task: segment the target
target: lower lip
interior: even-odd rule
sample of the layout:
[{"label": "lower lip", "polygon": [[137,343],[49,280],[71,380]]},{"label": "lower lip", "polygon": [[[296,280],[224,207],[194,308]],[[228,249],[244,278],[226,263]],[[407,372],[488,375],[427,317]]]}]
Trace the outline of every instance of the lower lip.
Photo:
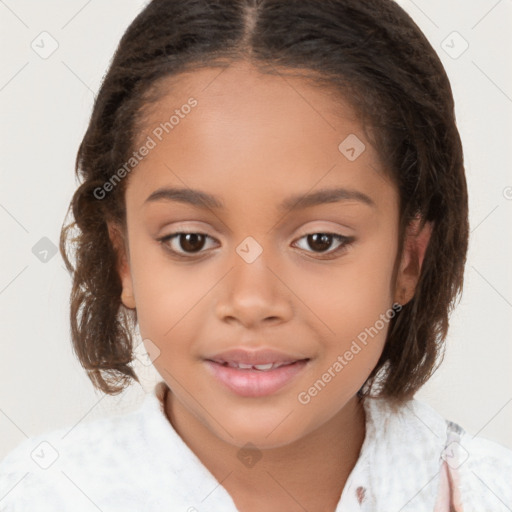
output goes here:
[{"label": "lower lip", "polygon": [[206,364],[209,369],[217,379],[235,393],[241,396],[248,397],[260,397],[270,395],[278,391],[291,381],[296,376],[303,371],[308,361],[304,360],[298,361],[292,364],[282,366],[272,370],[264,371],[253,369],[239,369],[226,366],[206,359]]}]

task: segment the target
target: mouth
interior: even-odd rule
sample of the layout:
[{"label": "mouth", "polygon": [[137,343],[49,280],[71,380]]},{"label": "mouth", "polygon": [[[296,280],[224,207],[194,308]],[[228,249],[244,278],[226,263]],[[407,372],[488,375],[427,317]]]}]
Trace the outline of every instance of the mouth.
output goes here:
[{"label": "mouth", "polygon": [[261,397],[274,394],[292,381],[304,371],[310,360],[310,359],[272,361],[260,362],[256,364],[248,362],[217,359],[206,359],[205,362],[208,369],[214,378],[235,394],[246,397]]},{"label": "mouth", "polygon": [[267,371],[271,370],[287,365],[296,363],[298,361],[275,362],[271,362],[260,364],[255,364],[239,362],[234,361],[212,360],[212,362],[216,363],[223,366],[237,369],[246,370],[250,370]]}]

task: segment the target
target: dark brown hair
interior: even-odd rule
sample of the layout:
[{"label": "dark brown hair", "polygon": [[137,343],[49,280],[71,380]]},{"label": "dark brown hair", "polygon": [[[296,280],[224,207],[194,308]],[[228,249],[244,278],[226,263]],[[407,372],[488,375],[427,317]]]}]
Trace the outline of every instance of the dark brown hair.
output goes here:
[{"label": "dark brown hair", "polygon": [[[94,385],[110,395],[122,391],[131,379],[139,381],[130,364],[133,358],[133,329],[136,324],[136,313],[125,309],[120,300],[122,286],[116,267],[117,256],[108,234],[107,220],[125,228],[124,192],[128,179],[123,180],[101,200],[93,192],[104,185],[133,153],[146,106],[164,94],[158,85],[184,71],[216,66],[224,67],[244,59],[266,73],[294,73],[325,87],[352,104],[374,136],[373,142],[400,196],[400,252],[403,247],[405,228],[417,213],[434,225],[415,295],[391,320],[383,354],[359,394],[369,396],[376,385],[379,393],[397,403],[412,397],[434,372],[442,359],[451,310],[462,288],[468,238],[468,202],[461,143],[456,124],[451,87],[444,68],[425,36],[404,10],[391,0],[152,0],[135,19],[122,38],[96,98],[90,122],[76,158],[76,172],[81,182],[69,205],[75,221],[62,228],[60,249],[73,280],[70,304],[71,333],[74,350]],[[74,266],[66,252],[74,250]]]}]

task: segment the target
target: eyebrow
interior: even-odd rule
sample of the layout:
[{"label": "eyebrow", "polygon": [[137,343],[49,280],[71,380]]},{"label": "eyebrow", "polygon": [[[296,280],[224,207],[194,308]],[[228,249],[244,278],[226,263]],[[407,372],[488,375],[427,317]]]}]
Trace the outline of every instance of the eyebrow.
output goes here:
[{"label": "eyebrow", "polygon": [[[288,197],[278,206],[278,210],[283,211],[295,211],[318,205],[343,201],[355,200],[372,207],[376,206],[374,201],[367,195],[357,190],[344,188],[335,188],[333,189],[322,189],[318,191],[306,194],[298,194]],[[224,209],[224,203],[217,197],[198,190],[186,188],[175,188],[163,187],[151,193],[145,201],[145,204],[164,200],[167,201],[174,201],[192,205],[200,208],[209,209]]]}]

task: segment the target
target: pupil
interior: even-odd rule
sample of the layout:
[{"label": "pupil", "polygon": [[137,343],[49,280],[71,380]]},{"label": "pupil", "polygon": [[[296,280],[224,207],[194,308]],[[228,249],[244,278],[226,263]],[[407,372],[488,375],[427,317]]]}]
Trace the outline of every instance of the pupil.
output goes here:
[{"label": "pupil", "polygon": [[[198,252],[204,247],[205,239],[204,235],[192,233],[182,233],[180,244],[182,249],[187,252]],[[321,252],[330,248],[332,235],[323,233],[316,233],[308,236],[308,244],[315,250]]]},{"label": "pupil", "polygon": [[329,248],[331,244],[331,240],[332,235],[327,234],[323,233],[315,233],[317,234],[308,235],[308,243],[312,248],[316,250],[323,251]]},{"label": "pupil", "polygon": [[[182,249],[187,252],[195,252],[199,251],[203,248],[204,244],[204,235],[192,233],[181,234],[181,240],[180,244]],[[198,239],[200,241],[198,244]]]}]

